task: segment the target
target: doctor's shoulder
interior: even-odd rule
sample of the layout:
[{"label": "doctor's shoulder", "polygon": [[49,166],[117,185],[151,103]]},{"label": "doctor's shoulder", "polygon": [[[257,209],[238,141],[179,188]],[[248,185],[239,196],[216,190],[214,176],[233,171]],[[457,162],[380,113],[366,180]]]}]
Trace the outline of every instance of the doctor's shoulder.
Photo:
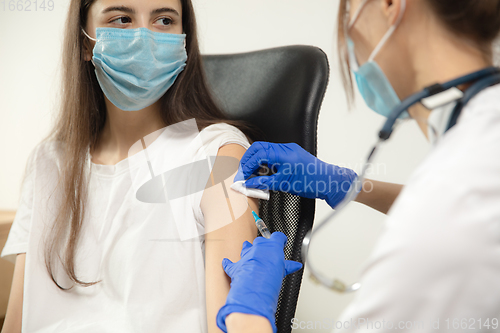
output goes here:
[{"label": "doctor's shoulder", "polygon": [[500,115],[500,84],[498,84],[487,88],[474,97],[464,109],[465,119],[467,115],[468,116],[473,117],[484,114],[488,116],[493,120],[497,120]]},{"label": "doctor's shoulder", "polygon": [[444,135],[441,141],[432,153],[434,162],[430,167],[445,171],[447,175],[443,174],[444,177],[450,177],[459,176],[456,181],[472,188],[488,184],[487,178],[500,180],[500,84],[486,89],[471,100],[464,108],[458,120],[457,125]]},{"label": "doctor's shoulder", "polygon": [[[478,149],[481,149],[481,146],[497,148],[500,140],[500,84],[486,89],[473,98],[464,109],[462,114],[459,119],[460,125],[466,137],[461,138],[468,141]],[[495,154],[496,156],[500,156],[500,154]],[[496,143],[497,147],[493,147]]]},{"label": "doctor's shoulder", "polygon": [[422,162],[413,173],[405,187],[411,188],[415,186],[424,187],[425,192],[429,191],[443,194],[455,191],[454,195],[471,193],[475,191],[481,191],[485,186],[489,188],[498,184],[500,192],[500,84],[486,89],[471,100],[464,108],[455,126],[445,133]]}]

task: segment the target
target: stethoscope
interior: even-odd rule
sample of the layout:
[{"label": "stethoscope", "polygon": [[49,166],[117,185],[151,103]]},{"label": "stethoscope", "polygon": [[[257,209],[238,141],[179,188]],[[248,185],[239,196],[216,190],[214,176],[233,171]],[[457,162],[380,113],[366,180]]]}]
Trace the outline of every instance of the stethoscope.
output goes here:
[{"label": "stethoscope", "polygon": [[[466,75],[442,84],[437,84],[424,88],[423,90],[412,95],[406,99],[392,111],[379,133],[377,142],[370,152],[362,169],[361,175],[358,178],[351,186],[345,197],[332,212],[317,225],[314,230],[310,230],[306,235],[303,241],[301,250],[303,262],[307,261],[309,248],[313,235],[317,234],[322,228],[332,221],[333,217],[349,203],[354,200],[360,191],[365,178],[366,172],[370,165],[380,144],[388,140],[394,131],[398,119],[403,112],[415,104],[420,102],[427,108],[431,110],[449,103],[456,101],[457,103],[452,112],[445,132],[455,126],[460,115],[465,105],[475,96],[483,90],[489,87],[500,83],[500,68],[494,67],[488,67],[488,68]],[[312,262],[308,262],[308,266],[310,271],[310,278],[314,281],[321,284],[330,289],[342,293],[354,292],[361,287],[360,283],[347,284],[336,278],[329,278],[319,272]],[[464,93],[456,87],[468,83],[473,83]]]}]

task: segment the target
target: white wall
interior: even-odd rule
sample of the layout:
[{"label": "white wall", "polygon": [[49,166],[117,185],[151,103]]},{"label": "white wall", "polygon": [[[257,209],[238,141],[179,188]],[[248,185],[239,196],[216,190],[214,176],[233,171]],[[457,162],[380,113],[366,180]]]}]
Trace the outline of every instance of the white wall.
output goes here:
[{"label": "white wall", "polygon": [[[319,157],[326,161],[360,170],[361,164],[375,140],[383,119],[365,107],[361,99],[357,95],[356,107],[348,111],[338,72],[335,45],[335,31],[338,0],[246,0],[194,0],[198,16],[203,53],[233,53],[293,44],[310,44],[321,48],[327,53],[331,66],[331,78],[321,113],[319,127]],[[55,111],[59,89],[60,47],[67,4],[67,0],[55,0],[55,9],[51,12],[12,12],[0,10],[0,157],[0,209],[16,209],[21,178],[28,154],[40,139],[48,133]],[[368,255],[383,225],[384,215],[357,204],[353,204],[324,235],[319,235],[311,250],[312,260],[326,266],[326,271],[353,282],[360,266]],[[403,183],[407,180],[411,172],[430,148],[414,123],[407,123],[400,127],[381,152],[376,162],[380,163],[380,173],[370,175],[375,179]],[[297,311],[297,319],[303,321],[312,321],[337,318],[353,295],[339,295],[310,283],[307,268]],[[318,202],[316,222],[329,213],[329,208],[324,202]],[[330,332],[318,328],[315,332]]]},{"label": "white wall", "polygon": [[5,0],[5,7],[0,3],[0,184],[0,209],[16,209],[18,203],[20,186],[25,165],[29,154],[34,147],[48,132],[55,113],[56,98],[59,90],[58,73],[60,66],[60,55],[63,25],[67,7],[60,5],[67,0],[55,0],[55,5],[52,11],[30,8],[32,12],[20,11],[9,11],[9,2]]}]

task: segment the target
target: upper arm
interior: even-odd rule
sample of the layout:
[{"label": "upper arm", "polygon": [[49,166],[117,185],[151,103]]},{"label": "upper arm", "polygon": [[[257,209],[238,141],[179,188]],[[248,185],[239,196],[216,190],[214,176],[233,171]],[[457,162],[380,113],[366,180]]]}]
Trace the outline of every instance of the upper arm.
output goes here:
[{"label": "upper arm", "polygon": [[258,200],[249,198],[247,204],[247,197],[229,188],[237,171],[238,164],[245,151],[243,147],[237,144],[229,144],[220,148],[217,156],[228,156],[234,158],[235,164],[229,163],[227,159],[220,159],[220,163],[216,162],[212,170],[212,179],[217,178],[217,174],[232,175],[224,178],[223,184],[207,187],[204,192],[201,202],[201,208],[204,216],[206,229],[205,242],[206,292],[207,314],[209,332],[220,332],[217,327],[215,319],[218,311],[224,304],[230,287],[230,281],[222,267],[222,258],[227,258],[233,261],[239,261],[242,245],[245,240],[252,242],[257,235],[257,230],[248,205],[258,213]]},{"label": "upper arm", "polygon": [[12,282],[8,305],[4,325],[1,333],[21,333],[22,321],[23,296],[25,261],[25,253],[19,253],[16,257],[13,280]]}]

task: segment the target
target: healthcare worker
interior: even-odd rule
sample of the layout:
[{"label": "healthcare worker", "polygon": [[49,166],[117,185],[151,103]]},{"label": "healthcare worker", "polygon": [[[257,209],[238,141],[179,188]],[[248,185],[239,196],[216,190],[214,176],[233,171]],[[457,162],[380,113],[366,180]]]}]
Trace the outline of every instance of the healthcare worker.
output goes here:
[{"label": "healthcare worker", "polygon": [[[361,286],[354,300],[333,326],[343,332],[405,330],[415,332],[460,331],[499,331],[500,308],[500,85],[492,81],[479,87],[475,84],[495,77],[496,68],[485,69],[493,65],[493,43],[500,33],[500,0],[341,0],[339,19],[339,45],[343,68],[350,68],[354,73],[359,90],[370,108],[385,116],[394,117],[391,111],[400,107],[399,118],[411,117],[416,120],[423,132],[433,145],[433,149],[414,173],[405,187],[367,180],[373,184],[372,191],[361,190],[355,200],[388,214],[385,228],[361,274]],[[232,281],[226,304],[218,311],[218,325],[224,332],[276,332],[274,317],[283,276],[300,268],[300,264],[284,260],[283,248],[287,238],[277,231],[268,239],[259,238],[252,244],[245,242],[239,262],[223,261],[223,267]],[[246,179],[246,187],[286,191],[303,197],[324,199],[333,209],[343,200],[349,187],[359,176],[353,171],[322,162],[295,144],[279,144],[255,142],[241,160],[241,171],[234,180]],[[273,166],[275,175],[253,177],[262,165]],[[322,182],[348,185],[329,188],[304,186],[312,180],[317,184]],[[303,173],[303,165],[314,164],[329,172]],[[460,77],[458,88],[449,90],[434,84],[448,82]],[[407,98],[416,94],[421,97],[409,104]],[[402,99],[412,107],[400,109]],[[433,94],[435,99],[420,99]],[[351,77],[346,75],[347,86]]]}]

